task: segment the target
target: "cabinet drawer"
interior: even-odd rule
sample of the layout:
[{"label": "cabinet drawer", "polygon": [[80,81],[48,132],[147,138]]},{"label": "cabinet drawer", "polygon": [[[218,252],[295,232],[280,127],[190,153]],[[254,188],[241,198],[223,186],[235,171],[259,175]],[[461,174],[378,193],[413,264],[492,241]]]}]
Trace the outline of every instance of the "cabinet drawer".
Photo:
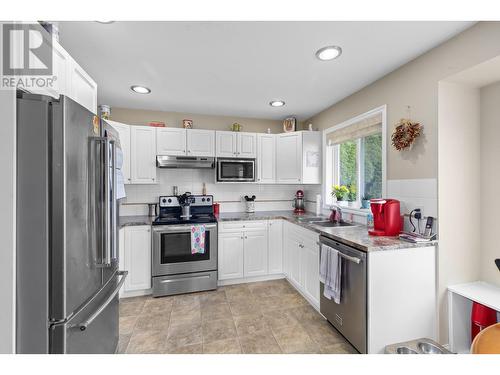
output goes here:
[{"label": "cabinet drawer", "polygon": [[219,231],[225,232],[232,231],[239,231],[246,230],[244,231],[253,230],[263,230],[267,229],[267,221],[229,221],[227,222],[223,222],[219,223]]}]

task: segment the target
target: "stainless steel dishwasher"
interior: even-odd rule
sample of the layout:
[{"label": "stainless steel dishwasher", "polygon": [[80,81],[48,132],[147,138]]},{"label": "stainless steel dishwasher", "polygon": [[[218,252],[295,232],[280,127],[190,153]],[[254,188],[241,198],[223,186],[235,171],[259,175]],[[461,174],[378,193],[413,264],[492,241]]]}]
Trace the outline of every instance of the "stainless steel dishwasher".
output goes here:
[{"label": "stainless steel dishwasher", "polygon": [[324,244],[338,251],[342,262],[341,293],[340,305],[323,296],[324,284],[320,282],[320,311],[337,330],[361,353],[367,353],[367,254],[364,252],[343,244],[324,236],[320,236],[321,252]]}]

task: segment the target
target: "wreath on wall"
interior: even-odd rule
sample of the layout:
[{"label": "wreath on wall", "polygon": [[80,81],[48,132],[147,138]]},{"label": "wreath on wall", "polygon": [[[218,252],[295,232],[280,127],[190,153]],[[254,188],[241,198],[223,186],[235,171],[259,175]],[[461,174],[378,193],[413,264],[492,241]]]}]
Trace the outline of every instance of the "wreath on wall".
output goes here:
[{"label": "wreath on wall", "polygon": [[420,123],[411,121],[410,119],[401,119],[396,125],[396,127],[391,136],[392,144],[395,149],[399,151],[405,150],[410,148],[414,142],[421,134],[423,126]]}]

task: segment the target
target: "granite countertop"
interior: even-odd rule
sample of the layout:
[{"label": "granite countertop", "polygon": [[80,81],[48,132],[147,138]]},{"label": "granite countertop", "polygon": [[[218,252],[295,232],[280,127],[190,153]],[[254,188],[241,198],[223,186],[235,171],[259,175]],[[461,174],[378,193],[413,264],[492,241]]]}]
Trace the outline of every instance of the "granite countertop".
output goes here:
[{"label": "granite countertop", "polygon": [[398,237],[378,237],[369,235],[367,226],[360,224],[350,227],[332,227],[334,228],[323,227],[310,223],[304,221],[304,219],[315,217],[327,220],[327,216],[320,215],[318,216],[308,213],[301,215],[296,215],[291,211],[263,211],[252,213],[243,213],[239,212],[231,213],[222,213],[218,216],[218,220],[222,222],[227,221],[267,220],[279,219],[283,219],[298,225],[345,244],[366,252],[412,248],[430,246],[434,246],[438,241],[434,241],[423,243],[412,243],[400,240]]},{"label": "granite countertop", "polygon": [[[378,237],[369,235],[367,226],[360,224],[350,227],[335,227],[331,228],[318,226],[312,223],[305,222],[304,219],[313,218],[328,220],[327,216],[308,213],[301,215],[296,215],[290,210],[288,211],[260,211],[253,213],[238,212],[230,213],[222,213],[217,216],[219,222],[232,221],[269,220],[283,219],[345,244],[366,252],[412,248],[431,246],[437,245],[437,241],[421,243],[412,243],[400,240],[398,237]],[[149,216],[121,216],[119,219],[119,227],[143,225],[151,225],[154,218]]]},{"label": "granite countertop", "polygon": [[144,215],[145,216],[120,216],[119,219],[119,228],[121,228],[127,226],[128,226],[151,225],[153,220],[156,218],[152,217]]}]

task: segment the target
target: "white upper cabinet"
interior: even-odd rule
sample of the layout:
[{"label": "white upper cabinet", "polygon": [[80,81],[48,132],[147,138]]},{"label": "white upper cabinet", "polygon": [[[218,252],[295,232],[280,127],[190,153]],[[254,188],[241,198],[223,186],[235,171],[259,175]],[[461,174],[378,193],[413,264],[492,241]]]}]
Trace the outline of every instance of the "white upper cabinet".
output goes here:
[{"label": "white upper cabinet", "polygon": [[276,183],[276,136],[273,134],[257,134],[257,182],[262,183]]},{"label": "white upper cabinet", "polygon": [[69,76],[72,59],[70,55],[62,47],[59,43],[53,43],[53,75],[57,77],[52,88],[47,88],[48,93],[45,93],[57,98],[61,95],[69,95],[70,78]]},{"label": "white upper cabinet", "polygon": [[257,134],[255,133],[236,132],[226,131],[216,131],[216,157],[228,157],[235,158],[233,157],[246,158],[256,158],[257,150]]},{"label": "white upper cabinet", "polygon": [[131,183],[138,184],[147,184],[156,183],[156,132],[156,128],[147,126],[131,126]]},{"label": "white upper cabinet", "polygon": [[277,176],[277,183],[294,184],[301,183],[302,165],[302,132],[295,132],[293,133],[287,133],[279,134],[277,138],[276,172]]},{"label": "white upper cabinet", "polygon": [[[50,34],[43,29],[41,34],[36,33],[32,34],[35,38],[41,36],[45,42],[51,44],[53,53],[52,74],[55,78],[53,82],[52,86],[36,87],[28,88],[28,91],[32,93],[51,96],[57,99],[60,95],[64,95],[79,103],[93,113],[97,113],[97,84],[90,76],[69,54],[62,46],[59,42],[52,38]],[[13,54],[12,58],[14,66],[24,67],[23,61],[24,51],[22,34],[14,33],[12,38],[13,46]]]},{"label": "white upper cabinet", "polygon": [[237,133],[237,156],[243,158],[256,158],[257,154],[257,135],[254,133],[245,133]]},{"label": "white upper cabinet", "polygon": [[236,132],[222,131],[216,131],[216,157],[237,157],[237,136]]},{"label": "white upper cabinet", "polygon": [[299,132],[285,133],[277,135],[276,144],[276,177],[277,183],[288,184],[317,184],[321,183],[321,132],[300,131]]},{"label": "white upper cabinet", "polygon": [[105,120],[118,132],[120,140],[120,144],[123,156],[122,172],[124,179],[124,184],[130,184],[131,182],[130,168],[131,162],[131,128],[129,125],[109,120]]},{"label": "white upper cabinet", "polygon": [[215,131],[211,130],[191,129],[187,129],[187,155],[190,156],[211,157],[215,157]]},{"label": "white upper cabinet", "polygon": [[156,155],[169,155],[173,156],[182,155],[186,155],[186,129],[182,128],[156,128]]},{"label": "white upper cabinet", "polygon": [[97,114],[97,84],[74,59],[71,58],[69,76],[70,88],[68,96],[92,112]]}]

